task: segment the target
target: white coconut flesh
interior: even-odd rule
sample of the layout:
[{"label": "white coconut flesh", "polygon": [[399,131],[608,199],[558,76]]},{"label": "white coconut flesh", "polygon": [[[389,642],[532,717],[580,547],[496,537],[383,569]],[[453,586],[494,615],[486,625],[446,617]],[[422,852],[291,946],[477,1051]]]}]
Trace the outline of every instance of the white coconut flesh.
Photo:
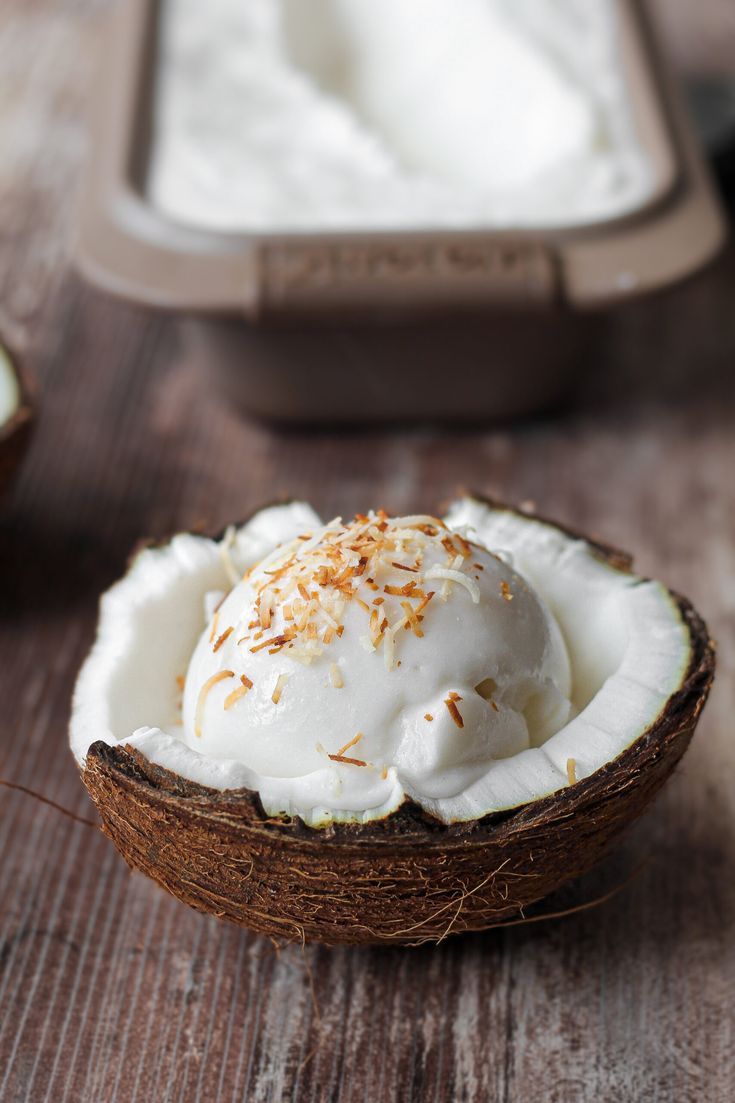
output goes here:
[{"label": "white coconut flesh", "polygon": [[[326,526],[303,502],[269,507],[219,542],[188,534],[138,554],[127,573],[102,599],[97,639],[80,673],[74,697],[70,744],[81,766],[92,743],[124,744],[190,781],[221,790],[256,790],[267,813],[298,815],[311,825],[382,818],[410,798],[444,823],[467,821],[550,795],[612,762],[656,721],[685,678],[693,645],[676,600],[664,586],[615,568],[582,539],[573,538],[550,524],[468,498],[455,502],[443,524],[427,517],[388,519],[373,515],[344,526],[338,519]],[[344,581],[336,567],[357,563],[375,536],[390,539],[388,549]]]},{"label": "white coconut flesh", "polygon": [[16,371],[8,355],[0,344],[0,429],[17,413],[21,399],[20,387]]}]

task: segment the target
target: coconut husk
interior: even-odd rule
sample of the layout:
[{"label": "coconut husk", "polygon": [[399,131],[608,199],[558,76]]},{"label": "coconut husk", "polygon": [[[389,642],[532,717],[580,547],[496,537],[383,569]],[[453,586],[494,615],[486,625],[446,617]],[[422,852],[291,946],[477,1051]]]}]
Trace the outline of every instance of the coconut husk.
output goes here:
[{"label": "coconut husk", "polygon": [[[692,661],[680,688],[651,727],[620,756],[590,776],[546,798],[468,823],[443,825],[409,801],[386,818],[367,824],[334,824],[325,828],[309,828],[298,818],[273,818],[265,814],[257,794],[247,790],[217,791],[189,781],[154,764],[130,747],[95,742],[89,749],[82,778],[100,813],[104,829],[131,867],[144,872],[179,899],[197,909],[285,941],[416,944],[500,924],[590,869],[652,800],[687,748],[714,675],[714,646],[700,617],[684,598],[676,598],[694,641]],[[622,570],[630,566],[629,557],[596,544],[596,552]]]}]

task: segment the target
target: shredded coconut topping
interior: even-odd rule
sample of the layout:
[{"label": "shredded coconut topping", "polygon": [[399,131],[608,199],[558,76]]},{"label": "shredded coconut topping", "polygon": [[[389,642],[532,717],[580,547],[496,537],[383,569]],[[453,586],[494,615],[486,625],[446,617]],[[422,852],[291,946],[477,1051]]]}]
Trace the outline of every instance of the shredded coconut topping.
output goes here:
[{"label": "shredded coconut topping", "polygon": [[[238,639],[238,644],[247,644],[252,654],[267,649],[269,654],[283,653],[308,665],[344,632],[342,617],[347,603],[353,603],[365,611],[366,632],[358,639],[367,652],[383,650],[387,670],[396,668],[396,633],[405,628],[421,639],[424,634],[422,626],[426,609],[435,594],[422,584],[433,577],[458,581],[470,591],[474,601],[480,600],[477,586],[458,568],[470,554],[470,544],[456,533],[450,536],[443,522],[433,516],[419,515],[392,521],[382,509],[367,515],[359,514],[347,525],[338,516],[319,534],[304,534],[272,554],[247,575],[258,574],[254,604],[247,618],[247,632]],[[422,571],[425,551],[429,545],[439,544],[446,553],[447,567]],[[340,671],[333,664],[330,675],[333,686],[342,686]],[[280,617],[283,630],[272,632]]]},{"label": "shredded coconut topping", "polygon": [[425,577],[428,579],[442,579],[460,584],[466,588],[471,595],[473,603],[478,604],[480,600],[480,591],[476,582],[472,579],[458,570],[450,568],[432,567],[427,572]]},{"label": "shredded coconut topping", "polygon": [[[214,653],[225,646],[247,649],[248,653],[287,657],[308,666],[341,638],[345,629],[344,614],[348,607],[357,610],[365,629],[355,638],[368,654],[381,653],[386,672],[400,668],[402,641],[411,636],[422,641],[426,634],[426,618],[431,622],[432,599],[466,601],[454,595],[464,588],[475,605],[480,603],[480,587],[471,573],[476,552],[469,540],[434,516],[422,515],[392,519],[382,510],[358,515],[346,524],[338,516],[319,531],[306,533],[277,548],[244,574],[253,595],[233,626],[221,631],[215,611],[208,636]],[[273,671],[276,677],[271,699],[277,705],[287,687],[288,675]],[[344,687],[343,670],[334,660],[329,665],[328,681],[337,689]],[[244,682],[225,697],[224,708],[229,709],[248,692],[250,685]],[[452,694],[445,704],[458,728],[464,722]],[[200,717],[210,686],[208,682],[201,691],[198,713]],[[503,583],[502,597],[510,601],[512,595]],[[441,589],[429,587],[432,581],[441,582]],[[349,632],[356,631],[351,617]]]},{"label": "shredded coconut topping", "polygon": [[200,738],[202,734],[202,723],[204,706],[208,695],[213,686],[221,681],[235,676],[233,671],[229,670],[223,670],[211,676],[203,685],[199,693],[197,704],[195,724],[195,735]]}]

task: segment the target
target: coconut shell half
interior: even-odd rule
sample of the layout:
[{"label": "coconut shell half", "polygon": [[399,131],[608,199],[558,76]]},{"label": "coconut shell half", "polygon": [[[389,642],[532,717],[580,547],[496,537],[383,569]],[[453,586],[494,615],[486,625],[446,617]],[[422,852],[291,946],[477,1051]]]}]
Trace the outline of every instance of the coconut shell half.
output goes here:
[{"label": "coconut shell half", "polygon": [[[141,870],[189,906],[284,941],[418,944],[461,932],[482,930],[517,916],[520,911],[592,868],[618,836],[640,815],[674,769],[688,745],[707,696],[714,674],[714,647],[704,623],[685,599],[676,599],[692,636],[692,660],[680,687],[656,721],[626,751],[593,774],[548,797],[467,823],[443,825],[409,802],[385,818],[362,825],[339,823],[320,829],[309,828],[298,819],[267,817],[256,793],[246,790],[217,791],[184,779],[156,765],[130,747],[96,742],[89,748],[82,777],[102,817],[103,827],[132,868]],[[597,545],[594,551],[620,566],[630,561]]]},{"label": "coconut shell half", "polygon": [[18,400],[14,410],[10,414],[0,425],[0,499],[4,496],[16,471],[20,464],[30,441],[33,423],[33,404],[31,388],[25,374],[20,368],[18,360],[0,343],[0,371],[7,372],[14,378],[18,393]]}]

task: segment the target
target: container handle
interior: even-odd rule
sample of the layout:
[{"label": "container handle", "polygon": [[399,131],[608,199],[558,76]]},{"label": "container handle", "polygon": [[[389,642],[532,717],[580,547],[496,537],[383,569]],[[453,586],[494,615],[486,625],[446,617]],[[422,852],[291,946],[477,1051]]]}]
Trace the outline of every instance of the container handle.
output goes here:
[{"label": "container handle", "polygon": [[439,311],[443,308],[526,307],[529,303],[551,304],[560,298],[560,272],[557,258],[548,246],[529,239],[435,236],[398,241],[393,238],[336,238],[319,241],[271,240],[258,244],[254,272],[256,285],[251,314],[264,319],[341,313],[418,314]]}]

